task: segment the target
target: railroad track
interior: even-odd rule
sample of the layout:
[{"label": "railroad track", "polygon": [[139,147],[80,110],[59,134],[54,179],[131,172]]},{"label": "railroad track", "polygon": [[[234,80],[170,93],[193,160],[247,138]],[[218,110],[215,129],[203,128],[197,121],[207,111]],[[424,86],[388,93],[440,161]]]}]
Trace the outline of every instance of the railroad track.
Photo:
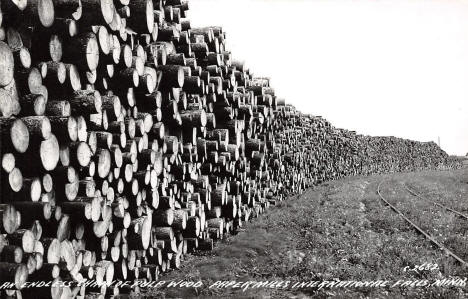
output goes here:
[{"label": "railroad track", "polygon": [[430,202],[437,206],[447,210],[451,212],[464,219],[468,220],[468,215],[462,213],[451,208],[447,206],[437,202],[429,199],[417,193],[414,190],[410,189],[405,183],[405,186],[404,186],[407,191],[414,196],[422,200],[425,200]]},{"label": "railroad track", "polygon": [[[467,267],[468,263],[456,254],[451,250],[441,243],[433,236],[428,232],[415,223],[411,220],[394,205],[389,202],[382,194],[380,189],[382,184],[385,180],[383,180],[378,184],[377,192],[381,200],[387,205],[395,212],[398,214],[409,224],[418,232],[425,236],[430,242],[434,244],[440,249],[460,263],[463,267]],[[425,199],[416,193],[410,193],[420,198]],[[446,207],[440,204],[439,206]],[[408,192],[409,189],[405,187]]]}]

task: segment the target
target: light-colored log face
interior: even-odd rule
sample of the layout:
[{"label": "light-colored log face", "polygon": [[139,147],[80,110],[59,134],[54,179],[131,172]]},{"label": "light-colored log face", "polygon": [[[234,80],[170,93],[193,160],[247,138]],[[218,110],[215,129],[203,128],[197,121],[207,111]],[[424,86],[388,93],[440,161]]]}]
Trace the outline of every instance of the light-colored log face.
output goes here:
[{"label": "light-colored log face", "polygon": [[14,104],[15,106],[14,100],[10,94],[6,90],[2,89],[0,89],[0,108],[1,116],[8,117],[12,116],[13,114]]},{"label": "light-colored log face", "polygon": [[114,14],[115,8],[113,0],[100,0],[101,10],[101,12],[103,16],[106,23],[109,24],[111,23],[114,17]]},{"label": "light-colored log face", "polygon": [[112,161],[110,152],[107,150],[100,150],[99,153],[98,157],[97,166],[98,174],[100,178],[105,178],[108,174],[110,170],[111,166],[111,161]]},{"label": "light-colored log face", "polygon": [[111,45],[110,44],[110,37],[106,27],[102,26],[99,27],[98,35],[98,39],[101,51],[106,55],[108,55],[110,52]]},{"label": "light-colored log face", "polygon": [[67,73],[66,75],[68,80],[71,87],[74,91],[81,89],[81,82],[79,73],[77,67],[73,65],[68,65],[67,68]]},{"label": "light-colored log face", "polygon": [[10,84],[13,79],[14,65],[14,60],[13,55],[8,45],[3,42],[0,41],[0,87],[6,86],[6,85]]},{"label": "light-colored log face", "polygon": [[97,67],[99,62],[99,47],[98,42],[96,38],[90,38],[86,47],[86,58],[89,70],[96,70]]},{"label": "light-colored log face", "polygon": [[22,221],[18,218],[20,218],[19,214],[15,208],[11,205],[6,205],[6,206],[2,208],[2,219],[3,229],[9,234],[13,233],[18,227],[19,226],[18,222]]},{"label": "light-colored log face", "polygon": [[28,49],[24,47],[22,47],[19,51],[18,57],[19,55],[19,61],[24,68],[30,68],[31,66],[32,61],[31,60],[31,56]]},{"label": "light-colored log face", "polygon": [[29,192],[28,197],[32,200],[30,201],[37,202],[41,197],[41,193],[42,189],[41,182],[39,178],[34,178],[29,187]]},{"label": "light-colored log face", "polygon": [[37,13],[38,13],[41,24],[45,27],[49,27],[53,24],[55,16],[53,0],[37,0],[38,2]]},{"label": "light-colored log face", "polygon": [[15,167],[15,156],[11,153],[5,153],[4,155],[3,153],[1,164],[3,169],[6,173],[10,173]]},{"label": "light-colored log face", "polygon": [[42,163],[43,166],[45,170],[49,171],[54,170],[59,160],[59,145],[57,140],[55,136],[51,135],[52,136],[48,139],[41,142],[40,151],[40,155]]},{"label": "light-colored log face", "polygon": [[15,287],[16,285],[17,289],[21,289],[23,284],[27,281],[28,275],[28,271],[27,267],[23,264],[21,264],[17,266],[17,268],[14,277]]},{"label": "light-colored log face", "polygon": [[17,119],[13,123],[10,130],[11,138],[12,143],[15,149],[20,153],[25,153],[29,146],[29,138],[30,140],[29,132],[25,124],[21,120]]}]

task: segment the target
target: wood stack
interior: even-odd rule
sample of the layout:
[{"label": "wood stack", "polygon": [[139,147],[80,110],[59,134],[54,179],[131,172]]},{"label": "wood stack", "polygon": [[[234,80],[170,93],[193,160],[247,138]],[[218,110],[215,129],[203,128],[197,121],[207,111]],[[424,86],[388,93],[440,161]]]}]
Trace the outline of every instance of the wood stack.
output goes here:
[{"label": "wood stack", "polygon": [[[220,27],[192,28],[187,18],[188,3],[182,0],[0,0],[0,59],[1,193],[0,282],[12,282],[10,290],[4,291],[9,296],[48,296],[64,298],[77,294],[82,296],[115,295],[129,290],[109,287],[101,283],[115,280],[157,280],[160,273],[179,267],[184,255],[195,250],[211,250],[214,242],[235,231],[289,194],[301,192],[311,185],[349,175],[438,167],[447,163],[447,155],[434,144],[425,144],[393,138],[371,138],[335,128],[323,118],[303,114],[277,97],[267,78],[255,78],[243,63],[234,60],[225,46],[225,34]],[[24,288],[23,282],[36,280],[81,282],[86,279],[96,279],[100,287]]]}]

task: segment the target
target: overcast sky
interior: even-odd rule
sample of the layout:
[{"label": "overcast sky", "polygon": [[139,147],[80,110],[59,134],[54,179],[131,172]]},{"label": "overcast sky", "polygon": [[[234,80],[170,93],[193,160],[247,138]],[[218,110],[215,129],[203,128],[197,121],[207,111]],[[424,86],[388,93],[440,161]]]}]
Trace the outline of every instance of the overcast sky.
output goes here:
[{"label": "overcast sky", "polygon": [[446,0],[308,0],[191,0],[189,16],[193,26],[221,25],[227,32],[227,46],[233,53],[234,58],[244,61],[256,76],[269,76],[278,96],[283,97],[304,112],[324,116],[336,126],[371,135],[390,135],[422,141],[437,141],[440,135],[441,147],[449,153],[463,155],[468,152],[468,1]]}]

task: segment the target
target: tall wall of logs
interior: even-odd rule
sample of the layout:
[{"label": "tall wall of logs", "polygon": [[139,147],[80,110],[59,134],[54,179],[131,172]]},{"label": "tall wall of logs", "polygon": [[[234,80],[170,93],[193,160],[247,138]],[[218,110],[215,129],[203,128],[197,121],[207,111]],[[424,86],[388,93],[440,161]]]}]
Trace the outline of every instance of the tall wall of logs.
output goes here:
[{"label": "tall wall of logs", "polygon": [[303,114],[277,97],[267,78],[255,78],[243,64],[233,59],[225,44],[225,34],[220,27],[192,28],[187,17],[188,3],[182,0],[0,0],[0,151],[1,163],[0,284],[9,283],[9,287],[2,287],[2,295],[11,297],[62,298],[77,295],[95,298],[129,292],[128,288],[97,286],[38,288],[25,288],[25,281],[77,281],[94,278],[98,283],[120,280],[157,280],[160,273],[179,267],[184,255],[195,250],[211,250],[214,242],[235,231],[276,203],[317,183],[350,175],[433,168],[449,165],[448,156],[433,143],[422,143],[390,137],[370,137],[335,128],[323,118]]}]

